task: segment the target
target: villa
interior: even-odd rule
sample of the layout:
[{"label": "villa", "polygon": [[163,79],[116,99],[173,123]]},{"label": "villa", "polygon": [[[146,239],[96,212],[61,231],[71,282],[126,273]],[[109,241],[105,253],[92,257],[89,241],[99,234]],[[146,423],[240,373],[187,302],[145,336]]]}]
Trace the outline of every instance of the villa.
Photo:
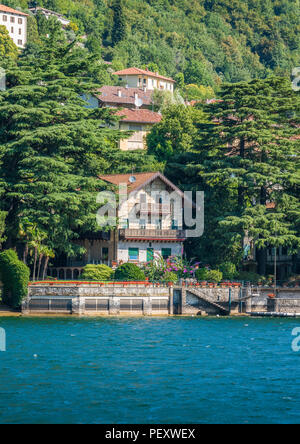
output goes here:
[{"label": "villa", "polygon": [[[51,274],[61,273],[62,278],[76,277],[83,267],[87,264],[99,264],[103,263],[112,266],[128,262],[141,264],[151,260],[156,256],[160,255],[166,258],[174,255],[182,256],[184,242],[186,238],[186,232],[183,226],[182,217],[184,194],[160,172],[147,172],[143,173],[107,175],[98,178],[111,185],[116,192],[121,185],[127,187],[127,198],[121,203],[116,215],[118,222],[117,228],[108,232],[103,231],[86,234],[77,242],[86,249],[86,254],[79,260],[70,260],[66,263],[61,261],[62,267],[55,266],[55,270],[50,270]],[[169,200],[164,196],[170,196]]]},{"label": "villa", "polygon": [[0,7],[0,25],[5,26],[11,38],[15,44],[19,48],[24,48],[27,42],[27,19],[28,15],[22,12],[1,4]]},{"label": "villa", "polygon": [[147,69],[145,70],[134,67],[115,72],[112,74],[118,76],[119,80],[123,83],[130,88],[140,88],[152,91],[156,89],[163,90],[167,90],[173,92],[174,88],[175,80],[161,75],[157,72],[152,72]]}]

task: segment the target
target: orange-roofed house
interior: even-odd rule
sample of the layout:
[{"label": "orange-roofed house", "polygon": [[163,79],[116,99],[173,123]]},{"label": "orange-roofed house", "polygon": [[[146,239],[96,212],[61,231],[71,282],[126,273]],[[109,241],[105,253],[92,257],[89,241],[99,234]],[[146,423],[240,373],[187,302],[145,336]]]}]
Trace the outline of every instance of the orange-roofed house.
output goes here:
[{"label": "orange-roofed house", "polygon": [[[165,258],[172,256],[181,256],[183,252],[183,244],[186,239],[186,232],[183,228],[183,208],[184,194],[160,172],[145,172],[143,173],[104,175],[98,178],[110,185],[112,192],[118,194],[120,186],[127,188],[127,195],[117,209],[116,213],[117,221],[117,227],[109,232],[102,231],[93,233],[85,233],[77,243],[85,249],[87,253],[79,260],[70,260],[64,266],[64,271],[68,267],[79,272],[87,264],[106,264],[110,266],[116,266],[120,264],[129,262],[140,264],[150,261],[155,257],[161,255]],[[56,277],[60,270],[52,268],[49,272],[51,276]],[[67,278],[72,276],[63,275],[59,277]]]},{"label": "orange-roofed house", "polygon": [[146,69],[144,70],[139,68],[133,67],[112,73],[117,76],[118,76],[119,80],[125,83],[126,86],[130,88],[141,88],[145,90],[152,90],[156,89],[163,90],[167,90],[173,92],[174,88],[175,81],[171,78],[166,77],[161,75],[157,72],[152,72]]},{"label": "orange-roofed house", "polygon": [[133,133],[128,139],[124,139],[120,140],[120,149],[124,151],[143,149],[147,149],[146,139],[147,133],[152,129],[153,125],[160,122],[162,118],[161,114],[147,109],[133,109],[125,108],[118,111],[117,115],[121,117],[119,124],[120,131],[133,131]]},{"label": "orange-roofed house", "polygon": [[11,38],[15,44],[19,48],[24,48],[27,43],[27,19],[28,15],[18,10],[16,10],[7,6],[0,4],[0,25],[5,26],[8,31]]}]

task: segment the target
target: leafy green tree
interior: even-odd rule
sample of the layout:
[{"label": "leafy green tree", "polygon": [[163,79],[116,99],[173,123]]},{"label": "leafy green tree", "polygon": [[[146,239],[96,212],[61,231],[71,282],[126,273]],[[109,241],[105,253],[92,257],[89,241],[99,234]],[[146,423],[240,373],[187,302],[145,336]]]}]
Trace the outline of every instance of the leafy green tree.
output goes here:
[{"label": "leafy green tree", "polygon": [[173,105],[166,108],[163,112],[163,117],[162,121],[154,126],[147,137],[148,152],[156,156],[158,160],[163,161],[170,159],[176,154],[190,151],[194,145],[195,139],[198,135],[195,123],[205,117],[202,112],[196,109],[182,105]]},{"label": "leafy green tree", "polygon": [[18,53],[18,49],[11,38],[10,39],[9,33],[4,25],[0,25],[0,60],[7,57],[15,59],[17,57]]}]

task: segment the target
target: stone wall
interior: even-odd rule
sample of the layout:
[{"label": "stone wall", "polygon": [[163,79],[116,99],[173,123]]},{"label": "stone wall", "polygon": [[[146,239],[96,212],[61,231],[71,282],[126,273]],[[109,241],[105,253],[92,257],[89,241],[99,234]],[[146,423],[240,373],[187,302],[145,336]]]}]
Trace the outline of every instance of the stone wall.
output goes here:
[{"label": "stone wall", "polygon": [[70,284],[68,285],[50,284],[52,285],[33,285],[29,287],[28,297],[23,303],[22,310],[24,314],[28,314],[37,312],[50,314],[61,313],[66,314],[89,315],[97,314],[112,315],[126,314],[137,315],[165,315],[173,313],[173,288],[163,287],[154,287],[147,284],[141,285],[120,284],[110,285],[91,285],[87,284],[75,285]]}]

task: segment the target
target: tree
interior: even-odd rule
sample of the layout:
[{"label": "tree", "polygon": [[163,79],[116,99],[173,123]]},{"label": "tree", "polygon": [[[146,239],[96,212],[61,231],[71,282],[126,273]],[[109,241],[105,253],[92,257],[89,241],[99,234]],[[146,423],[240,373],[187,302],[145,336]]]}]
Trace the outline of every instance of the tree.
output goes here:
[{"label": "tree", "polygon": [[18,53],[18,49],[11,38],[10,39],[9,33],[4,25],[0,25],[0,59],[8,57],[14,59],[17,57]]},{"label": "tree", "polygon": [[[295,124],[295,111],[299,110],[299,98],[292,90],[288,81],[282,78],[271,78],[263,81],[258,80],[231,85],[223,85],[219,100],[205,108],[211,116],[210,120],[215,123],[202,128],[203,134],[203,144],[195,148],[197,154],[187,169],[199,177],[207,193],[208,202],[207,211],[211,208],[206,224],[208,233],[216,238],[210,245],[228,252],[229,247],[233,248],[232,255],[226,258],[234,262],[242,258],[246,235],[255,242],[257,249],[258,272],[262,275],[266,273],[266,248],[276,244],[288,247],[292,250],[299,246],[299,233],[295,229],[295,225],[288,214],[299,210],[299,152],[297,141],[293,136],[298,130]],[[298,201],[289,198],[292,187],[297,195]],[[268,208],[267,203],[275,201],[276,205],[272,212]]]},{"label": "tree", "polygon": [[126,21],[124,11],[123,0],[114,0],[114,2],[112,8],[114,14],[113,21],[112,38],[112,42],[113,46],[117,45],[120,42],[125,38],[126,34]]},{"label": "tree", "polygon": [[198,133],[195,123],[203,118],[203,113],[200,111],[191,107],[186,107],[183,105],[173,105],[166,108],[163,112],[163,117],[162,121],[154,126],[147,137],[148,152],[155,155],[159,161],[164,161],[173,158],[177,154],[190,151],[194,145]]},{"label": "tree", "polygon": [[128,134],[115,129],[118,119],[110,109],[91,109],[81,97],[92,93],[98,85],[92,83],[102,65],[84,49],[76,48],[74,43],[67,44],[49,39],[46,44],[26,51],[18,61],[17,65],[11,65],[7,71],[7,90],[0,93],[0,155],[1,199],[0,210],[7,211],[5,236],[7,237],[6,247],[22,247],[24,263],[28,261],[28,251],[32,251],[33,278],[36,278],[36,270],[39,266],[39,253],[46,257],[41,248],[46,247],[57,255],[75,256],[84,252],[83,248],[78,246],[75,239],[87,232],[101,231],[96,222],[97,205],[96,200],[97,192],[107,188],[107,184],[97,178],[105,173],[147,170],[154,164],[153,158],[144,153],[127,153],[120,151],[118,145],[120,138],[124,138]]},{"label": "tree", "polygon": [[8,86],[7,90],[0,93],[0,131],[1,163],[0,170],[4,189],[1,201],[1,210],[7,211],[7,222],[6,227],[7,245],[15,246],[19,240],[20,223],[24,226],[24,248],[30,241],[36,255],[39,244],[37,237],[28,234],[27,229],[30,225],[36,227],[37,232],[47,232],[47,247],[70,255],[75,254],[79,247],[73,242],[79,235],[80,230],[100,230],[96,223],[96,193],[107,186],[96,177],[109,169],[115,156],[119,155],[118,142],[122,133],[110,128],[117,119],[109,109],[89,109],[79,95],[95,87],[88,79],[88,67],[93,61],[87,53],[78,52],[71,46],[57,44],[53,47],[49,45],[40,49],[39,58],[30,53],[20,58],[17,68],[13,67],[7,72]]}]

